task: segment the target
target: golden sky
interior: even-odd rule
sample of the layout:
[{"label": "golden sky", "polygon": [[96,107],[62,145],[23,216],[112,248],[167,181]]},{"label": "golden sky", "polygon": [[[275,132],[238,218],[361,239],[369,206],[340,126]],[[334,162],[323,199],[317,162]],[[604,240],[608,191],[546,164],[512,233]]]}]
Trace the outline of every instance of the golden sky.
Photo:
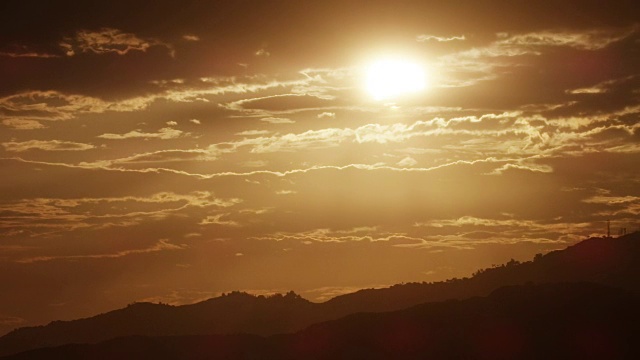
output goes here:
[{"label": "golden sky", "polygon": [[316,302],[361,288],[468,276],[476,269],[565,247],[589,236],[602,235],[610,218],[614,229],[637,230],[640,211],[640,8],[632,1],[562,1],[547,7],[542,1],[141,1],[79,2],[3,1],[0,7],[0,307],[0,334],[17,327],[91,315],[138,301],[190,303],[233,290],[267,293],[293,290]]}]

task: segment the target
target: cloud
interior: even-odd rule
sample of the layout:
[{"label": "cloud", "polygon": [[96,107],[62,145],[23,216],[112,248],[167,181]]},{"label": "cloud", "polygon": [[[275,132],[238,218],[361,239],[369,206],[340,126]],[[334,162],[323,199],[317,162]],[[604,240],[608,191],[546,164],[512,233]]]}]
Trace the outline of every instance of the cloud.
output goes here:
[{"label": "cloud", "polygon": [[28,230],[30,236],[46,235],[56,232],[66,232],[82,229],[104,229],[112,227],[128,227],[151,221],[165,220],[171,216],[178,218],[190,214],[195,211],[213,208],[229,208],[241,203],[242,199],[234,198],[220,198],[208,191],[194,191],[184,194],[180,194],[172,192],[161,192],[152,194],[148,196],[128,196],[112,197],[28,198],[10,202],[0,203],[0,213],[5,214],[0,220],[0,230],[8,229],[12,230],[23,229]]},{"label": "cloud", "polygon": [[59,44],[61,48],[65,50],[67,56],[74,56],[79,51],[84,53],[91,52],[96,54],[115,53],[119,55],[124,55],[131,51],[139,51],[146,52],[150,47],[157,46],[161,46],[166,48],[173,54],[172,46],[155,39],[143,39],[134,34],[122,32],[121,30],[112,28],[102,28],[96,31],[86,30],[79,30],[74,36],[65,38]]},{"label": "cloud", "polygon": [[[479,116],[454,117],[449,119],[435,118],[426,121],[420,120],[410,124],[401,123],[389,124],[368,124],[355,128],[328,128],[297,133],[277,134],[270,136],[261,136],[214,144],[207,149],[213,154],[220,155],[237,152],[244,148],[253,153],[290,152],[300,150],[309,150],[335,147],[345,144],[381,144],[406,143],[417,137],[432,137],[435,141],[439,136],[449,140],[440,151],[429,150],[430,153],[441,153],[445,150],[465,152],[473,151],[484,159],[493,156],[500,156],[505,153],[512,155],[509,162],[516,160],[518,155],[524,156],[523,160],[539,154],[544,147],[546,152],[566,150],[568,143],[584,141],[588,133],[578,133],[569,137],[552,126],[552,121],[539,116],[535,118],[527,118],[520,112],[506,112],[501,114],[486,114]],[[265,134],[263,130],[236,133],[245,136],[256,136]],[[526,164],[528,168],[538,171],[548,171],[547,167]],[[532,125],[533,121],[545,124],[544,126]],[[567,121],[556,121],[560,125],[566,126]],[[524,168],[524,164],[518,163],[519,168]],[[625,128],[629,135],[633,130]]]},{"label": "cloud", "polygon": [[[132,112],[146,109],[157,100],[166,100],[179,103],[194,102],[209,102],[208,97],[235,94],[251,93],[279,88],[292,87],[305,85],[316,80],[308,78],[288,81],[264,80],[262,76],[245,77],[245,82],[241,82],[235,77],[202,78],[194,83],[185,84],[181,78],[177,84],[175,79],[170,81],[163,85],[164,89],[160,92],[114,101],[108,101],[100,98],[76,94],[67,94],[56,90],[42,91],[36,90],[22,92],[0,98],[0,120],[8,126],[22,126],[23,128],[36,125],[34,121],[60,121],[73,119],[85,114],[112,112]],[[294,123],[294,121],[280,117],[273,117],[270,111],[259,109],[243,109],[242,105],[246,102],[251,103],[260,99],[253,98],[238,101],[222,105],[230,110],[245,112],[251,116],[259,116],[266,122],[277,124]],[[297,94],[287,94],[284,101],[310,101],[314,99]],[[265,101],[271,97],[264,97]]]},{"label": "cloud", "polygon": [[610,92],[617,85],[627,82],[631,80],[638,79],[636,75],[626,77],[614,79],[603,81],[599,83],[592,86],[579,88],[565,91],[570,94],[602,94]]},{"label": "cloud", "polygon": [[603,49],[611,44],[623,40],[636,32],[635,26],[630,28],[598,30],[570,31],[552,31],[554,30],[523,33],[519,34],[497,33],[497,40],[487,46],[475,48],[443,57],[448,61],[453,61],[453,64],[457,63],[455,59],[461,60],[466,59],[505,57],[509,57],[527,55],[541,55],[546,48],[555,47],[564,47],[591,51]]},{"label": "cloud", "polygon": [[517,46],[524,47],[528,46],[551,47],[559,47],[561,46],[574,48],[582,50],[599,50],[613,43],[621,40],[631,35],[637,30],[634,26],[630,28],[610,30],[565,31],[545,31],[511,35],[507,33],[499,33],[497,45],[502,46]]},{"label": "cloud", "polygon": [[[121,163],[125,165],[128,158],[104,161],[84,162],[76,165],[63,163],[54,163],[42,162],[17,158],[6,159],[32,164],[37,164],[69,168],[92,169],[98,168],[103,170],[110,171],[140,173],[168,173],[202,179],[209,179],[227,177],[248,177],[266,175],[278,177],[282,177],[318,171],[329,170],[349,170],[354,169],[358,170],[373,171],[379,170],[383,171],[404,172],[428,172],[440,169],[457,166],[465,166],[486,163],[503,163],[513,161],[521,161],[517,158],[505,158],[501,159],[493,157],[489,157],[475,160],[459,160],[444,162],[434,166],[428,167],[419,167],[403,168],[383,165],[383,163],[366,164],[360,163],[353,163],[341,166],[333,165],[316,165],[308,167],[298,168],[283,171],[267,170],[257,170],[245,172],[226,171],[202,174],[188,172],[159,167],[140,169],[130,169],[116,166]],[[219,151],[214,147],[221,144],[213,146],[212,150],[198,150],[205,154],[231,152],[235,150]],[[260,181],[246,180],[250,183],[261,184]],[[191,150],[188,152],[194,152],[197,150]],[[131,158],[137,158],[136,155]],[[178,159],[174,161],[182,161]]]},{"label": "cloud", "polygon": [[93,162],[84,162],[80,164],[83,167],[87,167],[91,168],[100,167],[105,168],[110,166],[126,164],[147,164],[172,162],[195,161],[212,161],[217,159],[217,154],[211,151],[199,149],[183,150],[179,150],[163,150],[152,152],[136,154],[128,157],[109,160],[100,160]]},{"label": "cloud", "polygon": [[[446,249],[473,250],[477,249],[480,245],[515,245],[527,243],[536,244],[551,244],[556,245],[579,241],[584,238],[584,235],[553,233],[548,231],[544,231],[538,234],[517,233],[518,239],[512,234],[506,234],[502,232],[483,232],[479,231],[475,232],[460,233],[447,235],[434,235],[416,242],[395,244],[392,246],[402,248],[429,249],[436,249],[430,253],[438,253],[442,252]],[[554,239],[547,238],[551,233]],[[597,237],[597,232],[592,234]]]},{"label": "cloud", "polygon": [[19,119],[6,119],[2,120],[2,124],[17,130],[27,130],[42,129],[47,127],[35,120]]},{"label": "cloud", "polygon": [[0,57],[23,58],[44,58],[42,59],[51,58],[57,58],[61,56],[59,55],[47,53],[41,53],[33,51],[27,51],[25,48],[25,51],[0,51]]},{"label": "cloud", "polygon": [[[495,34],[496,39],[488,44],[483,44],[457,52],[445,54],[437,58],[434,64],[440,74],[437,86],[447,88],[455,88],[473,86],[490,80],[503,79],[514,79],[513,72],[519,72],[518,67],[526,64],[538,67],[559,66],[559,62],[542,64],[533,59],[533,57],[551,56],[560,51],[576,50],[585,51],[600,51],[614,44],[622,41],[637,33],[637,26],[625,27],[578,30],[554,29],[515,33],[507,33],[503,32]],[[571,52],[567,55],[573,57],[565,61],[579,62],[581,58],[575,52]],[[567,74],[567,79],[571,79],[572,74]],[[541,95],[548,93],[540,90]],[[528,88],[523,86],[523,91]]]},{"label": "cloud", "polygon": [[175,121],[168,121],[167,120],[166,125],[171,126],[176,126],[179,124]]},{"label": "cloud", "polygon": [[628,219],[631,223],[637,222],[633,218],[640,215],[640,196],[635,196],[629,195],[623,196],[601,195],[596,195],[582,200],[584,203],[600,205],[606,205],[608,208],[597,212],[595,215],[600,216],[605,216],[609,217],[621,215],[631,216],[632,218]]},{"label": "cloud", "polygon": [[292,120],[287,118],[273,117],[266,117],[259,120],[262,121],[274,124],[291,124],[296,122]]},{"label": "cloud", "polygon": [[424,42],[432,40],[434,40],[438,42],[461,41],[466,39],[464,35],[456,36],[445,37],[430,35],[425,34],[421,34],[416,37],[417,42]]},{"label": "cloud", "polygon": [[401,167],[411,167],[417,165],[417,161],[413,158],[409,156],[407,156],[398,162],[397,165]]},{"label": "cloud", "polygon": [[4,316],[0,315],[0,325],[7,326],[14,326],[22,324],[26,322],[26,320],[22,318],[13,316]]},{"label": "cloud", "polygon": [[640,202],[640,197],[636,196],[605,196],[599,195],[601,196],[595,196],[582,200],[587,203],[603,204],[612,205],[618,205],[628,203],[636,202]]},{"label": "cloud", "polygon": [[95,146],[90,144],[55,140],[29,140],[31,141],[19,142],[4,142],[2,145],[6,151],[17,152],[23,152],[32,149],[36,149],[46,151],[82,151],[95,148]]},{"label": "cloud", "polygon": [[595,94],[604,93],[605,91],[604,89],[597,87],[593,86],[595,87],[581,88],[575,89],[567,91],[568,93],[573,94]]},{"label": "cloud", "polygon": [[127,133],[123,134],[106,133],[98,136],[100,138],[112,140],[120,140],[136,138],[152,139],[153,138],[165,140],[172,139],[190,135],[182,131],[168,127],[159,129],[157,133],[149,133],[141,132],[141,130],[134,130]]},{"label": "cloud", "polygon": [[228,110],[239,111],[249,114],[260,115],[271,111],[275,112],[282,111],[287,111],[305,109],[317,109],[325,107],[332,98],[311,94],[304,92],[299,94],[295,93],[280,94],[274,95],[243,99],[220,105]]},{"label": "cloud", "polygon": [[534,172],[545,173],[549,173],[553,172],[553,168],[549,165],[528,163],[508,163],[498,168],[487,174],[490,175],[501,175],[506,171],[515,169],[516,170],[524,170]]},{"label": "cloud", "polygon": [[616,146],[606,149],[607,152],[618,153],[640,153],[640,144],[624,144],[622,145]]},{"label": "cloud", "polygon": [[183,39],[187,41],[194,42],[200,41],[200,37],[196,35],[190,34],[186,34],[182,36]]},{"label": "cloud", "polygon": [[49,261],[62,260],[100,259],[107,259],[120,258],[125,256],[141,254],[154,253],[165,251],[170,251],[183,250],[188,248],[188,246],[184,244],[172,244],[166,239],[160,239],[157,243],[152,246],[147,248],[126,250],[114,253],[99,254],[56,256],[43,256],[24,258],[16,261],[19,263],[32,263]]},{"label": "cloud", "polygon": [[[156,205],[178,205],[178,207],[164,208],[156,208],[155,213],[180,210],[190,207],[205,208],[212,207],[225,208],[234,206],[242,202],[240,199],[234,198],[224,199],[216,197],[213,193],[206,191],[195,191],[187,194],[181,194],[170,192],[161,192],[146,196],[124,196],[120,197],[86,198],[38,198],[26,199],[16,202],[0,205],[0,210],[8,213],[19,214],[21,219],[28,219],[29,215],[39,215],[39,219],[47,220],[82,221],[89,219],[106,219],[111,217],[142,216],[145,212],[135,211],[130,213],[117,211],[122,207],[113,205],[122,204],[124,209],[138,207],[145,204]],[[84,213],[85,205],[92,205],[95,210],[101,205],[107,206],[108,212],[102,215],[97,215],[93,212]]]},{"label": "cloud", "polygon": [[199,125],[201,124],[200,120],[196,119],[191,119],[188,121],[194,124]]},{"label": "cloud", "polygon": [[266,153],[307,149],[317,149],[337,146],[348,138],[353,134],[353,130],[349,129],[344,129],[328,128],[330,129],[312,130],[297,134],[291,133],[283,135],[276,135],[269,137],[246,138],[238,141],[214,144],[209,147],[209,150],[215,153],[232,153],[243,147],[249,147],[251,152],[256,153]]},{"label": "cloud", "polygon": [[353,130],[347,129],[328,128],[320,130],[311,130],[301,133],[295,134],[291,133],[283,135],[266,138],[262,138],[248,139],[243,142],[236,142],[235,146],[251,145],[251,151],[257,153],[263,153],[285,151],[292,151],[300,149],[313,149],[331,147],[337,146],[353,134]]},{"label": "cloud", "polygon": [[379,232],[376,227],[358,227],[353,229],[343,230],[334,230],[326,228],[321,228],[298,232],[279,232],[254,238],[258,240],[283,241],[291,241],[300,242],[304,244],[310,244],[315,242],[328,243],[341,243],[367,241],[365,242],[392,241],[400,240],[412,243],[419,243],[424,239],[408,236],[403,233]]},{"label": "cloud", "polygon": [[[550,167],[522,161],[534,155],[550,156],[579,151],[577,145],[586,151],[594,149],[628,152],[633,151],[633,147],[624,147],[628,137],[633,135],[638,125],[592,126],[599,123],[605,123],[613,119],[638,113],[636,108],[626,108],[609,114],[601,113],[592,116],[547,118],[539,114],[530,115],[522,111],[451,117],[447,119],[438,117],[428,120],[420,120],[413,123],[368,124],[353,128],[329,128],[296,133],[267,135],[266,130],[260,130],[237,133],[242,136],[259,136],[215,144],[204,150],[180,151],[169,150],[152,154],[140,154],[127,158],[89,163],[82,165],[90,167],[132,163],[172,161],[210,161],[226,154],[245,150],[252,153],[271,153],[275,152],[320,149],[353,144],[405,144],[412,148],[411,140],[418,137],[431,137],[435,144],[447,141],[436,153],[453,153],[485,159],[491,157],[498,159],[505,153],[510,154],[507,164],[492,173],[499,174],[510,169],[522,169],[539,172],[551,171]],[[149,133],[137,130],[122,134],[106,133],[98,137],[107,139],[148,138],[169,139],[190,135],[176,129],[164,128],[157,132]]]},{"label": "cloud", "polygon": [[[230,94],[237,94],[252,93],[280,88],[285,88],[308,83],[310,79],[284,81],[272,80],[267,79],[263,76],[248,76],[243,78],[244,82],[239,82],[239,77],[231,76],[232,77],[204,77],[200,78],[198,83],[187,86],[180,84],[178,88],[171,88],[160,94],[152,95],[153,99],[159,98],[177,102],[209,102],[208,97]],[[220,104],[221,107],[229,110],[245,112],[264,117],[268,115],[263,111],[251,109],[246,110],[242,108],[243,103],[258,100],[254,98],[239,100],[226,104]],[[166,85],[175,86],[175,84],[168,83]]]},{"label": "cloud", "polygon": [[333,112],[323,112],[317,115],[317,117],[321,119],[322,118],[335,118],[336,116],[337,115]]},{"label": "cloud", "polygon": [[259,57],[269,57],[271,55],[269,51],[268,51],[264,48],[260,48],[262,49],[257,50],[254,54]]},{"label": "cloud", "polygon": [[196,191],[186,194],[179,194],[171,192],[162,192],[153,194],[149,196],[134,196],[91,198],[40,198],[26,199],[0,206],[0,210],[8,213],[19,214],[24,220],[30,215],[40,215],[40,219],[78,221],[92,219],[132,216],[142,216],[143,212],[122,213],[115,209],[120,207],[111,207],[110,212],[103,215],[96,215],[92,212],[84,213],[83,208],[88,204],[93,205],[96,210],[98,205],[108,205],[123,204],[125,208],[134,208],[142,204],[163,205],[178,205],[180,206],[164,209],[158,208],[159,212],[182,210],[188,207],[206,208],[211,207],[225,208],[233,206],[243,202],[238,198],[223,199],[215,197],[213,193],[206,191]]},{"label": "cloud", "polygon": [[241,132],[235,133],[235,135],[242,136],[252,136],[265,135],[271,133],[270,131],[266,130],[247,130]]},{"label": "cloud", "polygon": [[[503,135],[510,132],[519,132],[523,130],[517,127],[511,126],[511,120],[516,118],[521,113],[515,112],[506,112],[498,114],[490,113],[479,116],[474,116],[454,117],[447,120],[437,117],[427,121],[420,120],[408,125],[403,123],[388,124],[369,124],[358,127],[353,132],[355,139],[358,143],[368,143],[373,142],[383,144],[393,142],[402,142],[418,136],[430,136],[462,134],[471,135]],[[497,129],[492,129],[489,125],[497,127]]]},{"label": "cloud", "polygon": [[318,302],[323,302],[336,297],[339,296],[356,292],[363,289],[374,289],[383,288],[391,285],[385,285],[375,284],[377,285],[360,286],[356,287],[352,286],[348,286],[344,287],[340,286],[328,286],[305,291],[303,293],[304,296]]},{"label": "cloud", "polygon": [[457,242],[459,240],[463,242],[476,241],[490,242],[495,238],[500,243],[514,243],[519,239],[523,241],[532,241],[536,242],[549,241],[554,238],[558,239],[577,234],[597,234],[599,225],[590,221],[568,221],[561,217],[551,220],[534,220],[505,216],[501,218],[484,218],[472,216],[463,216],[458,218],[448,219],[437,219],[415,223],[413,227],[426,227],[431,228],[430,232],[443,234],[447,241]]},{"label": "cloud", "polygon": [[237,227],[241,225],[237,222],[232,220],[225,220],[221,218],[226,217],[230,215],[231,214],[226,213],[222,214],[210,215],[203,219],[202,220],[199,224],[202,225],[220,225],[224,226]]},{"label": "cloud", "polygon": [[103,113],[108,111],[119,112],[126,112],[145,109],[156,97],[137,97],[115,102],[106,101],[101,99],[81,95],[65,94],[61,92],[50,90],[52,91],[27,91],[0,98],[0,109],[5,111],[0,113],[0,117],[4,124],[17,124],[17,126],[37,126],[34,122],[45,121],[60,121],[72,119],[82,114],[95,113]]}]

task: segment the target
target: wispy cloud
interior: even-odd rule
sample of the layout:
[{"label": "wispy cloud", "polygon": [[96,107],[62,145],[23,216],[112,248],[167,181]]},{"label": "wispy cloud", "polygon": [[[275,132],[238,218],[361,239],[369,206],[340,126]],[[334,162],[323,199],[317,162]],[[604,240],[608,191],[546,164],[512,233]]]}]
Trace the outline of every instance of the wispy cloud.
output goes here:
[{"label": "wispy cloud", "polygon": [[150,247],[141,249],[137,249],[125,250],[114,253],[98,254],[55,256],[40,256],[20,259],[16,262],[23,263],[31,263],[60,260],[71,260],[94,259],[107,259],[120,258],[126,256],[159,252],[166,251],[170,251],[183,250],[188,248],[188,246],[184,244],[172,244],[166,239],[160,239],[157,243]]},{"label": "wispy cloud", "polygon": [[18,142],[5,142],[1,144],[5,149],[6,151],[17,152],[22,152],[33,149],[48,151],[81,151],[93,149],[95,146],[91,144],[54,140],[28,140],[30,141]]},{"label": "wispy cloud", "polygon": [[189,134],[177,129],[167,127],[159,129],[156,133],[143,132],[140,130],[134,130],[127,133],[121,134],[106,133],[98,136],[100,138],[112,140],[120,140],[136,138],[150,139],[154,138],[164,140],[173,139],[184,136],[189,136]]},{"label": "wispy cloud", "polygon": [[424,42],[433,40],[434,41],[441,42],[458,41],[462,41],[466,39],[467,38],[463,35],[445,37],[447,36],[437,36],[433,35],[421,34],[416,37],[417,42]]},{"label": "wispy cloud", "polygon": [[303,294],[304,296],[316,301],[322,302],[338,296],[353,293],[363,289],[374,289],[387,287],[390,285],[386,285],[374,284],[376,285],[358,286],[330,286],[313,289],[304,291]]},{"label": "wispy cloud", "polygon": [[0,203],[0,210],[4,215],[0,220],[0,230],[30,229],[30,236],[35,236],[72,231],[79,229],[102,229],[112,227],[127,227],[136,225],[146,221],[166,219],[172,216],[181,216],[194,209],[218,209],[229,208],[241,203],[242,199],[234,198],[220,198],[207,191],[195,191],[187,194],[179,194],[171,192],[156,193],[148,196],[132,196],[89,198],[32,198],[6,203]]},{"label": "wispy cloud", "polygon": [[292,124],[296,122],[292,120],[287,118],[275,117],[266,117],[259,120],[270,123],[275,124]]},{"label": "wispy cloud", "polygon": [[205,218],[201,220],[200,225],[220,225],[225,226],[236,227],[241,226],[239,222],[233,220],[225,219],[223,219],[230,215],[229,214],[223,213],[224,214],[209,215],[205,217]]},{"label": "wispy cloud", "polygon": [[415,237],[405,234],[407,233],[388,232],[382,230],[377,227],[364,226],[348,229],[337,230],[326,228],[320,228],[297,232],[278,232],[254,238],[258,240],[283,241],[291,241],[308,245],[314,243],[336,243],[359,242],[389,242],[420,243],[423,239],[420,237]]},{"label": "wispy cloud", "polygon": [[323,112],[317,115],[317,117],[321,119],[324,118],[335,118],[336,116],[337,115],[333,112]]},{"label": "wispy cloud", "polygon": [[14,316],[4,316],[0,315],[0,325],[7,326],[17,326],[26,322],[26,320],[22,318]]},{"label": "wispy cloud", "polygon": [[606,93],[611,91],[614,86],[619,84],[624,83],[637,78],[637,76],[628,76],[628,77],[613,79],[604,81],[599,83],[592,86],[568,90],[566,92],[570,94],[601,94]]},{"label": "wispy cloud", "polygon": [[157,46],[161,46],[167,48],[173,55],[173,50],[172,46],[159,40],[151,38],[143,39],[132,33],[127,33],[118,29],[110,28],[103,28],[96,30],[80,30],[74,36],[65,38],[59,44],[65,51],[67,56],[72,56],[76,55],[78,51],[83,53],[90,52],[97,54],[114,53],[120,55],[124,55],[131,51],[147,51],[150,47]]},{"label": "wispy cloud", "polygon": [[27,130],[42,129],[47,127],[38,121],[34,120],[20,119],[6,119],[2,120],[2,124],[17,130]]},{"label": "wispy cloud", "polygon": [[200,37],[196,35],[190,34],[184,34],[182,38],[187,41],[194,42],[200,41]]},{"label": "wispy cloud", "polygon": [[121,164],[146,164],[188,161],[212,161],[217,159],[217,154],[208,150],[200,149],[193,149],[189,150],[162,150],[153,152],[136,154],[123,158],[119,158],[111,160],[101,160],[89,163],[87,162],[79,164],[82,166],[91,167],[104,167]]},{"label": "wispy cloud", "polygon": [[266,130],[244,130],[246,131],[239,132],[234,135],[243,136],[254,136],[265,135],[270,133],[270,131]]},{"label": "wispy cloud", "polygon": [[46,121],[59,121],[72,119],[82,114],[95,113],[101,113],[109,111],[116,112],[125,112],[145,109],[156,97],[137,97],[115,102],[107,101],[90,96],[67,94],[57,91],[49,91],[26,91],[0,98],[0,109],[5,110],[0,116],[4,124],[14,124],[26,126],[34,126],[35,122]]},{"label": "wispy cloud", "polygon": [[40,58],[44,59],[51,58],[56,58],[60,57],[60,55],[48,53],[44,53],[33,51],[24,48],[22,49],[18,49],[14,51],[0,51],[0,57],[23,58]]},{"label": "wispy cloud", "polygon": [[401,167],[411,167],[417,165],[418,162],[413,158],[409,156],[406,157],[401,160],[396,164]]},{"label": "wispy cloud", "polygon": [[545,31],[511,35],[507,33],[501,33],[497,35],[499,39],[496,44],[499,46],[528,46],[557,47],[561,46],[570,47],[582,50],[598,50],[627,37],[636,31],[636,27],[622,29],[611,29],[579,31]]}]

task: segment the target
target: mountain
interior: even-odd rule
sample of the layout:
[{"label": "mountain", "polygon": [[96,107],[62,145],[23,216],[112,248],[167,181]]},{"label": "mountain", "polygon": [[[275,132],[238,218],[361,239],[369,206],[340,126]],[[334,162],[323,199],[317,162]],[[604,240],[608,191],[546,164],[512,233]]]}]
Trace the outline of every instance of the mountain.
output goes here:
[{"label": "mountain", "polygon": [[232,293],[191,305],[179,306],[148,303],[135,303],[124,308],[88,318],[71,321],[55,321],[45,326],[24,328],[18,329],[0,338],[0,356],[34,348],[53,346],[70,343],[93,343],[122,336],[141,335],[153,336],[168,335],[219,334],[248,333],[266,335],[277,333],[291,332],[300,328],[300,322],[306,325],[327,319],[315,317],[318,304],[312,303],[291,292],[285,295],[277,295],[268,297],[251,295],[239,292]]},{"label": "mountain", "polygon": [[583,282],[592,282],[636,291],[640,291],[640,231],[616,238],[590,238],[564,249],[551,252],[544,255],[538,253],[532,261],[521,263],[513,260],[501,266],[477,271],[471,278],[455,279],[433,283],[408,283],[380,289],[367,289],[336,297],[324,304],[329,307],[339,308],[346,313],[398,310],[429,301],[440,301],[450,299],[463,299],[475,296],[486,296],[499,287],[532,283]]},{"label": "mountain", "polygon": [[96,344],[75,344],[46,349],[39,349],[7,357],[2,360],[47,359],[85,360],[118,359],[277,359],[398,359],[640,359],[640,298],[635,292],[590,283],[561,283],[552,284],[503,287],[484,297],[424,304],[393,312],[379,313],[358,313],[336,320],[317,324],[297,333],[264,337],[253,335],[205,335],[172,337],[146,337],[140,336],[119,338]]},{"label": "mountain", "polygon": [[44,326],[17,329],[0,338],[0,356],[40,347],[53,346],[72,343],[94,343],[118,337],[135,335],[154,336],[166,336],[246,333],[265,336],[299,331],[314,323],[341,318],[346,315],[361,312],[377,312],[401,310],[418,304],[488,295],[500,287],[530,283],[591,282],[636,291],[640,289],[640,232],[617,238],[591,238],[562,250],[536,256],[533,261],[521,263],[513,261],[501,266],[479,271],[471,278],[457,279],[433,283],[409,283],[382,289],[367,289],[334,298],[324,303],[312,303],[293,293],[271,297],[255,296],[237,292],[192,305],[174,306],[146,303],[137,303],[124,308],[89,318],[70,321],[56,321]]}]

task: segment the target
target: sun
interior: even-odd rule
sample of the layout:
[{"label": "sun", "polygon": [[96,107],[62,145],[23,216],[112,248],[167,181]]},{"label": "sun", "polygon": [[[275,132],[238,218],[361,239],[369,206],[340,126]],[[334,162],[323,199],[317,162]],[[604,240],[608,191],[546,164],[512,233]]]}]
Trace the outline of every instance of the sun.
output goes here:
[{"label": "sun", "polygon": [[427,81],[424,67],[419,64],[410,60],[398,58],[386,58],[379,59],[369,64],[366,69],[366,78],[365,87],[372,97],[376,100],[384,100],[396,98],[400,96],[425,90]]}]

